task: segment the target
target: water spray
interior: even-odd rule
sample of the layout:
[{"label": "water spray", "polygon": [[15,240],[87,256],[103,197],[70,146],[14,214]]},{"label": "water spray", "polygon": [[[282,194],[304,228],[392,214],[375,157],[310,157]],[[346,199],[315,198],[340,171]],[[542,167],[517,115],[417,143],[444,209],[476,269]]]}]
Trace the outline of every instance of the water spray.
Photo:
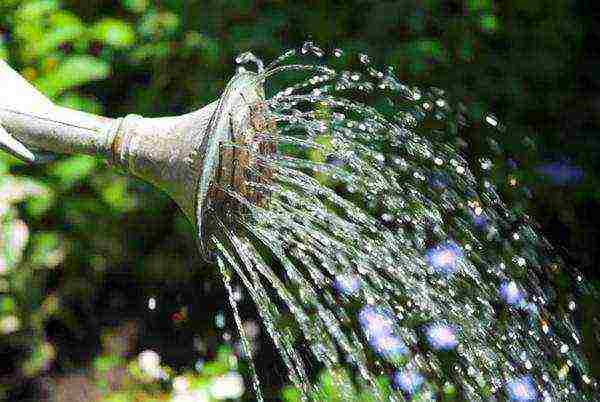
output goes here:
[{"label": "water spray", "polygon": [[[236,63],[255,63],[257,74],[240,68],[218,100],[195,112],[178,117],[146,118],[135,115],[112,119],[57,107],[5,64],[0,62],[0,76],[5,84],[0,95],[0,146],[25,161],[36,161],[36,149],[58,153],[98,155],[169,193],[197,229],[204,254],[210,247],[222,275],[250,367],[256,400],[263,401],[258,374],[231,284],[243,285],[282,360],[288,377],[305,401],[324,400],[313,378],[321,369],[329,372],[341,400],[365,400],[354,396],[366,391],[374,400],[443,399],[478,401],[497,400],[597,400],[597,383],[588,368],[575,320],[574,295],[584,291],[583,277],[556,257],[547,241],[537,232],[529,216],[501,199],[491,171],[494,163],[486,150],[479,174],[458,150],[464,117],[439,89],[422,90],[401,82],[391,65],[381,71],[373,66],[367,56],[359,53],[360,71],[323,65],[324,50],[307,41],[298,52],[289,50],[266,67],[249,52],[237,57]],[[299,76],[281,83],[283,88],[266,100],[262,82],[287,71]],[[554,284],[572,281],[564,297],[558,297]],[[487,116],[486,125],[500,132],[498,120]],[[332,66],[344,53],[334,49]],[[516,178],[507,182],[517,188]]]}]

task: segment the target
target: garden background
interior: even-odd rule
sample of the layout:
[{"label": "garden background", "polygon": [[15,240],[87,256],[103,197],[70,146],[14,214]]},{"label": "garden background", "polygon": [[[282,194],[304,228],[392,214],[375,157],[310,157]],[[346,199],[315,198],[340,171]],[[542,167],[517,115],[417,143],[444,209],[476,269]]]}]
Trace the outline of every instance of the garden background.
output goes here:
[{"label": "garden background", "polygon": [[[570,265],[582,269],[593,288],[600,290],[599,258],[600,206],[600,64],[598,7],[592,2],[561,0],[496,1],[492,0],[354,0],[336,1],[314,0],[155,0],[0,0],[0,56],[58,104],[114,117],[134,113],[150,116],[182,114],[216,99],[235,70],[234,56],[249,49],[267,61],[309,39],[321,46],[368,53],[375,64],[395,66],[400,79],[419,85],[443,88],[466,105],[474,122],[490,110],[507,126],[499,145],[519,163],[515,175],[531,193],[530,208],[542,231]],[[171,381],[154,381],[141,371],[139,355],[144,350],[158,351],[166,373],[187,373],[189,381],[212,385],[230,370],[244,372],[244,362],[235,358],[238,348],[224,292],[214,268],[203,263],[195,247],[193,229],[170,199],[143,182],[130,179],[96,158],[63,155],[44,164],[27,165],[2,152],[0,162],[0,400],[40,400],[62,394],[63,401],[76,400],[76,392],[101,396],[107,401],[164,400],[172,396]],[[598,307],[591,296],[580,300],[584,336],[598,341],[600,334]],[[265,340],[256,335],[262,345],[262,365],[276,358]],[[268,395],[281,395],[282,378],[275,372]],[[600,375],[600,355],[591,347],[595,374]]]}]

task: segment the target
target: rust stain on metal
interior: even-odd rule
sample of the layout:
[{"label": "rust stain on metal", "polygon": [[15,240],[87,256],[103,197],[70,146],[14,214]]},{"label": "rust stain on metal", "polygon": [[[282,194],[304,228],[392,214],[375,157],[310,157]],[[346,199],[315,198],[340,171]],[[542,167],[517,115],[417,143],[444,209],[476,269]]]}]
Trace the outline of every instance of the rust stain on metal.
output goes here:
[{"label": "rust stain on metal", "polygon": [[270,195],[262,188],[257,190],[256,185],[267,184],[272,180],[273,172],[261,159],[265,159],[276,152],[277,144],[275,137],[277,127],[274,118],[270,114],[268,108],[264,100],[248,105],[248,115],[239,130],[231,127],[232,144],[222,144],[219,157],[219,165],[215,185],[211,187],[209,194],[214,199],[231,204],[238,204],[224,192],[224,188],[228,186],[248,200],[252,205],[263,206],[267,204]]}]

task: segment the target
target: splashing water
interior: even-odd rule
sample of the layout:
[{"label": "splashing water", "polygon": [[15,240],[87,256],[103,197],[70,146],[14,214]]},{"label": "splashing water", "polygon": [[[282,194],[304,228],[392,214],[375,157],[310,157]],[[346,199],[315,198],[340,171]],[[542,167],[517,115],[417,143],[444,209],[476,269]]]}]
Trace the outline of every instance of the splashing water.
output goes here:
[{"label": "splashing water", "polygon": [[[259,79],[274,87],[281,86],[264,104],[251,106],[260,112],[252,117],[253,138],[250,142],[222,144],[222,149],[234,150],[244,171],[244,183],[215,184],[228,199],[227,210],[212,210],[215,228],[209,240],[231,296],[232,283],[243,283],[302,400],[322,400],[315,375],[326,368],[340,400],[405,400],[417,395],[422,399],[546,401],[586,400],[596,393],[596,385],[579,350],[581,341],[569,301],[585,288],[582,277],[564,265],[524,212],[505,203],[499,196],[498,166],[503,162],[494,139],[489,154],[469,160],[459,151],[461,130],[467,125],[463,106],[453,107],[440,89],[423,90],[400,82],[391,67],[379,72],[366,54],[355,55],[357,72],[332,66],[349,56],[338,48],[331,52],[332,65],[325,64],[325,51],[309,41],[299,51],[289,50],[266,67],[251,52],[239,56],[238,63],[253,62],[259,67]],[[481,131],[500,133],[504,128],[492,114],[484,117]],[[229,297],[247,354],[252,359],[235,298]],[[257,372],[251,364],[257,400],[262,400]],[[519,183],[512,177],[505,184],[515,191]],[[569,276],[572,287],[556,289]]]}]

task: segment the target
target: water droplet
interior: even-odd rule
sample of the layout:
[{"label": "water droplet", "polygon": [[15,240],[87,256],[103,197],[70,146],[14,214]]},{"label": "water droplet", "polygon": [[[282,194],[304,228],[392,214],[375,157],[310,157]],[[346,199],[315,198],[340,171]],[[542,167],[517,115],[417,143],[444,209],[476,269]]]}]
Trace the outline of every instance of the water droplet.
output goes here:
[{"label": "water droplet", "polygon": [[362,64],[368,64],[370,63],[370,59],[368,55],[363,53],[359,53],[359,59]]},{"label": "water droplet", "polygon": [[495,127],[498,125],[498,121],[495,116],[491,115],[487,115],[485,118],[485,121],[492,126]]},{"label": "water droplet", "polygon": [[338,48],[334,49],[334,56],[338,58],[341,58],[339,57],[343,56],[344,52],[340,49],[336,49]]},{"label": "water droplet", "polygon": [[156,299],[154,297],[150,297],[148,300],[148,306],[149,310],[155,310],[156,308]]},{"label": "water droplet", "polygon": [[481,168],[484,170],[490,170],[493,165],[492,161],[488,158],[480,158],[480,160]]},{"label": "water droplet", "polygon": [[[231,230],[221,248],[231,254],[231,275],[245,274],[249,291],[277,348],[292,361],[289,370],[295,384],[306,384],[306,400],[312,385],[309,374],[293,363],[298,352],[296,333],[306,342],[307,349],[320,364],[355,365],[361,374],[394,373],[393,384],[407,395],[422,374],[425,385],[416,390],[426,396],[448,384],[469,394],[473,400],[484,399],[482,388],[501,399],[528,400],[528,378],[509,373],[530,373],[533,387],[543,384],[554,400],[580,386],[558,380],[555,373],[542,380],[543,371],[557,361],[578,371],[578,361],[564,362],[570,355],[560,352],[564,343],[574,353],[580,338],[567,317],[558,319],[548,309],[554,305],[554,293],[540,290],[534,275],[528,272],[527,265],[536,273],[545,256],[537,240],[543,237],[519,224],[522,212],[503,202],[498,192],[518,177],[515,171],[500,180],[491,171],[497,163],[488,149],[474,165],[462,155],[448,98],[437,88],[422,90],[401,82],[389,68],[382,73],[367,63],[357,71],[333,71],[310,57],[305,63],[282,66],[282,71],[301,71],[296,82],[285,77],[273,87],[282,89],[268,104],[278,122],[275,135],[282,146],[276,153],[256,155],[272,173],[253,162],[250,186],[270,188],[271,202],[258,205],[245,191],[226,190],[247,204],[242,213],[229,216],[246,225],[244,231]],[[447,367],[456,370],[452,385],[435,366],[421,363],[454,353],[461,358]],[[482,362],[491,350],[501,372],[488,372]],[[355,97],[357,87],[367,92],[373,83],[386,91],[375,91],[369,96]],[[358,326],[358,339],[346,339],[348,326]],[[302,54],[313,54],[314,44],[304,45]],[[483,114],[481,125],[499,127],[489,120]],[[369,353],[356,353],[353,347],[362,348],[361,338]],[[236,309],[235,291],[229,290],[231,305]],[[282,310],[276,295],[286,295]],[[522,183],[510,191],[521,196]],[[342,52],[335,48],[332,57],[342,57]],[[572,310],[570,299],[565,304],[568,315]],[[293,325],[286,324],[283,316],[292,318]],[[422,348],[422,334],[430,347]],[[459,114],[467,110],[457,103]],[[395,376],[405,374],[404,383]],[[357,304],[364,307],[355,315]]]},{"label": "water droplet", "polygon": [[319,47],[315,45],[313,41],[308,41],[303,44],[303,45],[301,49],[301,53],[304,54],[312,53],[314,55],[318,57],[322,57],[324,54],[323,50]]},{"label": "water droplet", "polygon": [[220,312],[216,314],[215,319],[215,325],[219,328],[221,329],[225,327],[225,315],[221,312]]},{"label": "water droplet", "polygon": [[238,64],[244,64],[251,63],[251,62],[256,64],[258,73],[262,73],[264,70],[264,64],[262,60],[254,55],[253,53],[248,51],[241,54],[236,57],[235,62]]}]

